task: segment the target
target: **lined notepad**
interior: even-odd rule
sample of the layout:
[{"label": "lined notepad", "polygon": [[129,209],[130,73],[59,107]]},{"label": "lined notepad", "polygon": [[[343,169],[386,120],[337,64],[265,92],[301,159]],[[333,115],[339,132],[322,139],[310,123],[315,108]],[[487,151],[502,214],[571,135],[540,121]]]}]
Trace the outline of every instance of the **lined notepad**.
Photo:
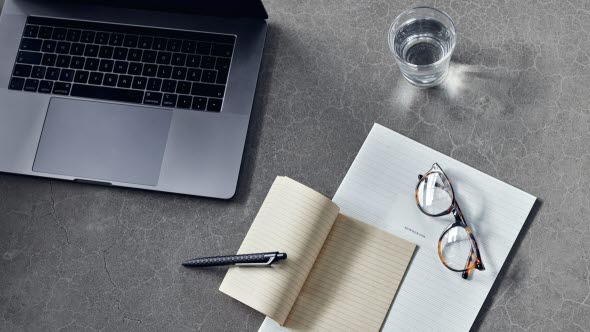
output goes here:
[{"label": "lined notepad", "polygon": [[378,331],[381,326],[406,270],[415,248],[414,244],[374,227],[339,213],[339,207],[327,198],[305,186],[285,177],[277,177],[238,253],[264,252],[277,250],[287,252],[289,258],[269,268],[234,267],[229,270],[219,290],[263,313],[285,327],[297,331],[313,330],[334,331],[350,330],[367,331]]}]

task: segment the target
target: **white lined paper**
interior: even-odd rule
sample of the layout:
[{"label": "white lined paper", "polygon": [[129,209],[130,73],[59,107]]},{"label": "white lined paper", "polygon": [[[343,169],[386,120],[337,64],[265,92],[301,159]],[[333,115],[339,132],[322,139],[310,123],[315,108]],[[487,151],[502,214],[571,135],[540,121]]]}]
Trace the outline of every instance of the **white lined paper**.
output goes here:
[{"label": "white lined paper", "polygon": [[[495,280],[527,218],[535,201],[535,197],[434,150],[379,125],[375,124],[333,199],[341,207],[341,212],[385,230],[419,245],[403,282],[399,289],[386,320],[382,327],[382,332],[407,331],[469,331]],[[461,279],[460,274],[447,270],[441,263],[437,255],[436,245],[441,232],[453,219],[449,216],[434,218],[423,215],[418,209],[413,196],[419,174],[426,173],[435,162],[439,164],[452,181],[457,200],[480,246],[485,271],[475,271],[470,280]],[[267,318],[258,332],[282,331],[276,323]]]}]

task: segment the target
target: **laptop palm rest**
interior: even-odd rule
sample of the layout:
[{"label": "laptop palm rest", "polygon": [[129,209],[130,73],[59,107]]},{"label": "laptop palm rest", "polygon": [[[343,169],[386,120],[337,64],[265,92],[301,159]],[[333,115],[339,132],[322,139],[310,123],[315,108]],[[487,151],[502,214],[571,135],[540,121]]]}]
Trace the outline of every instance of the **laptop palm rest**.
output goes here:
[{"label": "laptop palm rest", "polygon": [[52,98],[49,105],[32,171],[74,177],[88,180],[111,181],[142,185],[157,186],[173,111],[164,109],[61,98]]}]

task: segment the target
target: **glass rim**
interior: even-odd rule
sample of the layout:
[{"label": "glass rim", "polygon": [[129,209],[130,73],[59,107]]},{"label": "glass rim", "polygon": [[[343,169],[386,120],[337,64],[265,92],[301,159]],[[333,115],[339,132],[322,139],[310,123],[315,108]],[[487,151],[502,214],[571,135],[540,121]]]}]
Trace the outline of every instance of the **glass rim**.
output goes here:
[{"label": "glass rim", "polygon": [[[398,15],[391,24],[388,33],[388,45],[395,58],[399,61],[408,66],[412,68],[418,68],[420,69],[434,67],[442,63],[451,57],[456,45],[456,30],[454,22],[450,16],[445,12],[439,9],[427,6],[418,6],[405,10]],[[432,10],[438,12],[447,17],[451,25],[453,32],[455,32],[454,37],[453,43],[451,48],[444,57],[433,63],[425,65],[418,65],[408,62],[400,57],[395,50],[392,44],[392,39],[391,37],[394,25],[397,23],[402,15],[414,11],[421,9],[425,9]]]}]

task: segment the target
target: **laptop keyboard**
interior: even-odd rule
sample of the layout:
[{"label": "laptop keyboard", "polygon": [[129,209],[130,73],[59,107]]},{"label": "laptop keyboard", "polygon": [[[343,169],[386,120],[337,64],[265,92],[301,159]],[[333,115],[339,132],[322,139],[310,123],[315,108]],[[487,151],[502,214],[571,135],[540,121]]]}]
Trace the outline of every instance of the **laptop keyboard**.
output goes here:
[{"label": "laptop keyboard", "polygon": [[8,89],[29,92],[96,99],[164,107],[217,112],[221,110],[236,37],[231,35],[151,28],[71,20],[36,17],[30,16],[27,20]]}]

